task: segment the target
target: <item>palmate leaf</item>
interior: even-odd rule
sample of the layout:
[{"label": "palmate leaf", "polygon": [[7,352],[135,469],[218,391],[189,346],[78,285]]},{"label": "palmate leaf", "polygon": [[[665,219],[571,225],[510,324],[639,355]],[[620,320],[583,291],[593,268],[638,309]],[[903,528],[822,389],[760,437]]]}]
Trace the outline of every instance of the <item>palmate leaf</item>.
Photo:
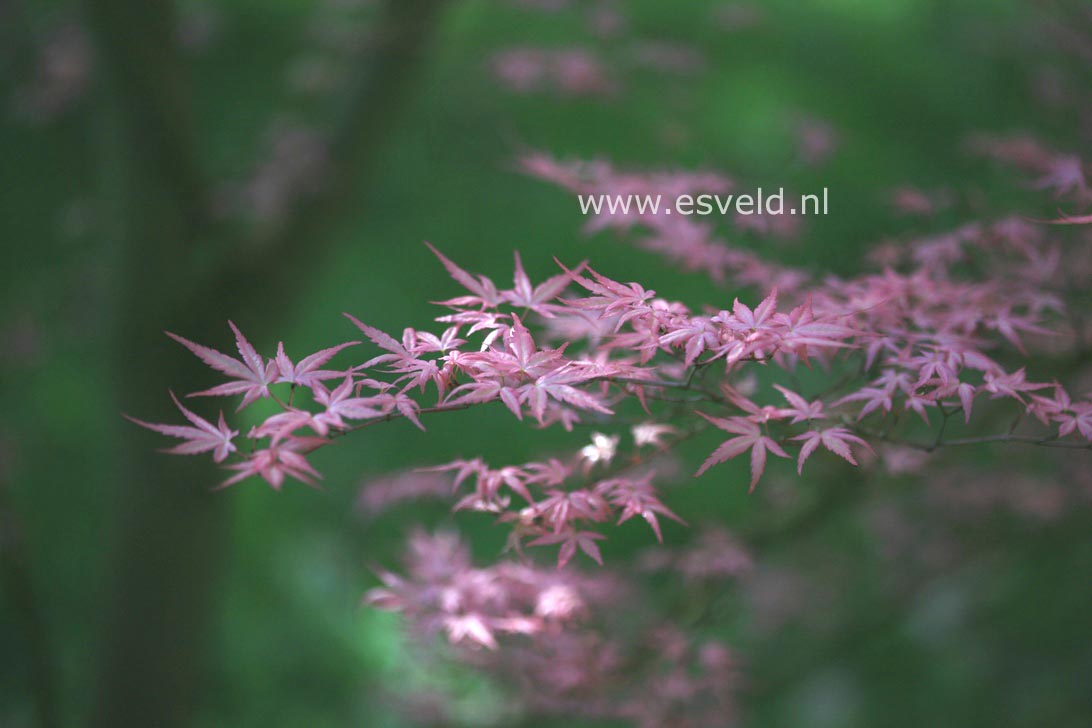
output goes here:
[{"label": "palmate leaf", "polygon": [[192,393],[186,396],[228,396],[236,394],[244,394],[243,399],[236,411],[241,410],[257,399],[269,396],[268,386],[276,381],[278,370],[277,363],[273,360],[265,361],[258,353],[233,322],[228,322],[236,338],[236,343],[241,359],[236,359],[214,349],[198,344],[171,332],[164,332],[170,337],[184,346],[210,367],[235,380],[203,391]]},{"label": "palmate leaf", "polygon": [[146,422],[128,415],[123,416],[138,425],[167,436],[187,441],[164,451],[171,454],[192,455],[210,451],[214,451],[213,460],[218,463],[223,461],[231,453],[237,451],[232,439],[240,433],[227,427],[222,410],[216,426],[187,409],[171,391],[170,395],[175,404],[192,425],[172,425]]}]

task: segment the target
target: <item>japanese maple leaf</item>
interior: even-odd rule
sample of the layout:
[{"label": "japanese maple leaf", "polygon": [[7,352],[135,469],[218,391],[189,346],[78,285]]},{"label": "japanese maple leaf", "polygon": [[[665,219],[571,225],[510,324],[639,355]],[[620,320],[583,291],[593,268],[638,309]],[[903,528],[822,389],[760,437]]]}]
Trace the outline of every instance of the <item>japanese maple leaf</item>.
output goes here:
[{"label": "japanese maple leaf", "polygon": [[522,411],[518,393],[510,387],[506,387],[500,382],[493,380],[483,380],[467,383],[459,386],[450,392],[445,400],[445,404],[454,406],[458,405],[477,404],[493,401],[499,397],[504,404],[517,418],[522,419]]},{"label": "japanese maple leaf", "polygon": [[771,317],[776,313],[777,299],[777,291],[775,288],[753,311],[736,298],[733,303],[733,310],[730,316],[722,314],[713,320],[723,323],[727,329],[740,333],[757,331],[769,328]]},{"label": "japanese maple leaf", "polygon": [[1053,332],[1036,324],[1034,316],[1014,314],[1009,306],[985,322],[987,326],[997,330],[1001,335],[1026,356],[1027,352],[1019,335],[1019,331],[1050,336]]},{"label": "japanese maple leaf", "polygon": [[542,424],[548,398],[565,403],[582,410],[589,410],[607,414],[613,414],[612,410],[595,394],[578,389],[575,385],[589,379],[588,375],[576,367],[566,366],[537,378],[533,383],[525,385],[518,390],[522,399],[528,402],[532,413]]},{"label": "japanese maple leaf", "polygon": [[1056,419],[1060,424],[1059,435],[1064,437],[1077,431],[1086,439],[1092,441],[1092,402],[1082,402],[1072,405],[1071,411],[1057,415]]},{"label": "japanese maple leaf", "polygon": [[556,458],[550,458],[544,462],[532,462],[525,464],[523,468],[527,474],[526,483],[548,487],[556,486],[563,483],[573,472],[572,466]]},{"label": "japanese maple leaf", "polygon": [[405,389],[418,387],[423,391],[428,382],[433,381],[443,390],[446,386],[439,368],[435,361],[419,359],[415,354],[407,350],[405,346],[383,331],[367,325],[348,313],[342,314],[362,331],[372,342],[388,353],[379,355],[365,362],[359,368],[367,368],[380,364],[390,364],[390,371],[404,374],[398,381],[403,383]]},{"label": "japanese maple leaf", "polygon": [[1046,425],[1052,420],[1059,424],[1058,436],[1065,437],[1077,431],[1087,439],[1092,440],[1092,402],[1073,402],[1064,388],[1054,383],[1054,397],[1048,398],[1038,395],[1031,395],[1032,401],[1028,410]]},{"label": "japanese maple leaf", "polygon": [[285,411],[272,415],[259,425],[253,428],[248,434],[248,438],[255,439],[269,437],[274,441],[280,441],[290,434],[304,427],[310,427],[318,436],[325,437],[329,434],[330,424],[321,414],[316,414],[304,409],[291,408]]},{"label": "japanese maple leaf", "polygon": [[858,465],[851,450],[851,444],[862,446],[871,451],[873,450],[866,441],[842,427],[836,427],[823,430],[813,430],[793,438],[802,441],[803,445],[798,458],[798,474],[802,473],[802,468],[805,462],[820,445],[854,465]]},{"label": "japanese maple leaf", "polygon": [[182,405],[172,391],[171,398],[192,426],[150,423],[125,415],[127,419],[141,426],[167,436],[186,440],[186,442],[164,451],[171,454],[189,455],[212,451],[215,463],[222,462],[228,455],[237,449],[231,440],[239,433],[228,428],[221,410],[217,426],[214,426]]},{"label": "japanese maple leaf", "polygon": [[823,408],[823,402],[819,400],[809,402],[800,395],[779,385],[773,385],[782,394],[788,402],[791,407],[782,409],[782,413],[791,417],[789,424],[796,424],[815,419],[824,419]]},{"label": "japanese maple leaf", "polygon": [[954,382],[942,391],[943,396],[948,396],[953,393],[959,398],[960,406],[964,414],[965,423],[969,424],[975,397],[978,389],[975,385],[965,382]]},{"label": "japanese maple leaf", "polygon": [[700,412],[696,413],[718,428],[738,436],[725,441],[709,456],[696,473],[695,477],[700,476],[712,466],[729,460],[751,449],[751,475],[750,490],[753,491],[765,468],[768,451],[785,458],[789,457],[778,443],[764,434],[760,425],[746,418],[736,417],[725,419],[710,416]]},{"label": "japanese maple leaf", "polygon": [[596,541],[606,539],[603,535],[595,532],[587,531],[579,531],[570,529],[559,533],[549,533],[532,540],[528,545],[532,546],[561,544],[558,557],[558,568],[564,567],[572,558],[578,548],[600,565],[603,564],[601,553]]},{"label": "japanese maple leaf", "polygon": [[319,382],[311,388],[315,402],[325,408],[323,412],[315,416],[315,420],[337,429],[347,428],[344,419],[369,419],[386,415],[390,412],[395,403],[391,394],[381,394],[368,397],[352,397],[354,382],[351,375],[347,375],[341,384],[331,391]]},{"label": "japanese maple leaf", "polygon": [[912,411],[916,412],[927,426],[930,425],[927,408],[936,407],[937,403],[934,398],[935,393],[921,394],[916,392],[907,395],[904,404],[904,411]]},{"label": "japanese maple leaf", "polygon": [[226,466],[237,473],[221,484],[218,489],[225,488],[253,476],[260,476],[275,490],[280,490],[287,475],[316,488],[315,480],[321,477],[297,449],[311,448],[316,438],[295,438],[287,441],[271,444],[269,448],[257,451],[250,455],[243,462]]},{"label": "japanese maple leaf", "polygon": [[809,347],[818,348],[837,348],[849,346],[845,340],[854,334],[853,328],[823,320],[816,320],[810,299],[793,309],[785,318],[785,329],[782,335],[781,348],[795,352],[806,359]]},{"label": "japanese maple leaf", "polygon": [[279,374],[277,383],[289,383],[296,386],[308,387],[317,382],[344,376],[344,371],[325,370],[319,369],[342,350],[360,343],[353,341],[322,350],[304,358],[294,365],[285,352],[283,342],[279,343],[275,360]]},{"label": "japanese maple leaf", "polygon": [[642,517],[652,529],[658,541],[663,544],[663,538],[657,514],[662,515],[684,525],[687,523],[675,514],[662,503],[650,481],[654,474],[649,473],[639,478],[618,478],[602,482],[596,485],[596,491],[606,495],[613,505],[623,509],[616,524],[620,524],[637,515]]},{"label": "japanese maple leaf", "polygon": [[1021,368],[1011,373],[999,372],[989,372],[985,373],[983,389],[991,394],[993,398],[1010,397],[1024,403],[1021,392],[1030,392],[1052,386],[1046,383],[1033,383],[1027,381],[1025,368]]},{"label": "japanese maple leaf", "polygon": [[591,280],[579,274],[579,270],[571,271],[555,259],[557,263],[575,283],[596,295],[589,297],[565,301],[571,307],[599,312],[601,318],[618,315],[615,325],[615,331],[619,330],[623,324],[633,318],[647,314],[651,309],[648,302],[655,297],[655,291],[647,290],[637,283],[633,282],[626,284],[620,283],[598,273],[589,267],[585,268],[591,276]]},{"label": "japanese maple leaf", "polygon": [[[488,349],[482,352],[463,355],[461,359],[463,368],[476,380],[462,385],[451,392],[447,401],[452,404],[489,401],[498,396],[516,416],[522,418],[521,405],[533,397],[541,405],[533,410],[537,417],[541,417],[546,401],[546,375],[559,372],[565,365],[561,349],[538,349],[531,335],[517,316],[512,315],[512,326],[507,327],[502,340],[504,349]],[[555,382],[550,394],[560,399],[560,393],[565,392],[567,396],[578,397],[583,394],[567,385],[574,381],[571,375],[566,375],[564,382]],[[522,381],[533,378],[536,385],[526,384],[514,389],[512,378]],[[542,390],[541,395],[536,391],[535,386]]]},{"label": "japanese maple leaf", "polygon": [[483,468],[478,474],[476,490],[483,500],[488,501],[496,500],[501,487],[506,486],[518,494],[529,503],[533,504],[534,500],[526,486],[525,482],[526,474],[523,468],[515,466],[505,466],[498,468]]},{"label": "japanese maple leaf", "polygon": [[[512,290],[502,292],[502,296],[511,304],[517,307],[521,306],[548,318],[554,317],[553,310],[558,307],[549,304],[571,283],[568,275],[563,273],[552,277],[537,286],[532,285],[522,265],[518,250],[515,254],[515,263],[514,286]],[[584,267],[583,263],[577,269],[577,273]]]},{"label": "japanese maple leaf", "polygon": [[539,349],[529,331],[523,324],[518,316],[512,315],[512,324],[504,335],[504,342],[513,359],[518,372],[531,377],[541,376],[557,369],[561,364],[561,356],[564,346],[560,349]]},{"label": "japanese maple leaf", "polygon": [[580,519],[598,522],[605,520],[610,512],[606,502],[598,493],[584,489],[569,491],[550,489],[543,499],[534,504],[533,508],[544,524],[552,528],[554,533],[558,533],[570,526],[573,521]]},{"label": "japanese maple leaf", "polygon": [[449,463],[436,466],[417,468],[417,472],[447,472],[454,471],[455,475],[452,487],[453,494],[464,481],[472,476],[480,476],[488,470],[486,463],[479,457],[472,460],[458,459]]},{"label": "japanese maple leaf", "polygon": [[685,358],[684,363],[688,368],[704,352],[711,342],[717,342],[717,333],[711,324],[709,318],[697,316],[672,323],[669,331],[659,337],[659,343],[668,346],[677,346],[681,344],[684,346]]},{"label": "japanese maple leaf", "polygon": [[758,405],[747,397],[740,391],[727,382],[722,382],[718,387],[726,400],[746,413],[746,417],[741,417],[737,419],[747,419],[757,424],[786,419],[791,415],[791,411],[771,405]]},{"label": "japanese maple leaf", "polygon": [[858,421],[864,418],[872,412],[881,408],[886,412],[890,412],[893,406],[892,393],[885,388],[871,387],[866,387],[839,399],[833,405],[837,407],[849,402],[860,401],[866,402],[857,415]]},{"label": "japanese maple leaf", "polygon": [[389,353],[372,358],[363,364],[362,368],[368,368],[380,363],[395,364],[403,367],[415,361],[415,357],[399,342],[387,333],[365,324],[351,314],[342,313],[376,345]]},{"label": "japanese maple leaf", "polygon": [[957,377],[960,364],[960,357],[952,352],[936,347],[930,347],[913,357],[904,359],[906,366],[918,369],[918,378],[914,387],[919,387],[932,380],[939,380],[940,384],[945,387],[949,386]]},{"label": "japanese maple leaf", "polygon": [[406,328],[403,333],[403,348],[417,356],[423,353],[445,353],[454,349],[467,342],[463,339],[458,338],[459,326],[453,326],[446,329],[442,334],[438,336],[430,332],[416,330],[412,328]]},{"label": "japanese maple leaf", "polygon": [[450,306],[479,306],[483,308],[494,308],[504,300],[496,286],[489,278],[480,275],[476,277],[461,268],[442,254],[431,243],[425,242],[425,244],[441,262],[451,277],[469,291],[473,295],[454,298],[439,303]]},{"label": "japanese maple leaf", "polygon": [[197,344],[171,332],[165,332],[170,337],[184,346],[210,367],[227,375],[235,380],[188,396],[228,396],[241,393],[245,396],[236,411],[241,410],[257,399],[269,396],[269,385],[275,381],[278,373],[278,368],[274,359],[266,362],[257,352],[236,326],[229,320],[229,325],[234,333],[240,359],[233,358],[216,350]]}]

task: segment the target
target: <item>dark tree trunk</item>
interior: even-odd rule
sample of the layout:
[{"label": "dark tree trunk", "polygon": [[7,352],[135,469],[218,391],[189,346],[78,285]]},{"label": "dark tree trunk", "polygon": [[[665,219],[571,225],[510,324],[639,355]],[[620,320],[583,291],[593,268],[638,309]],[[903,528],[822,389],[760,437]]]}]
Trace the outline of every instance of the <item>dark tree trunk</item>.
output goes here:
[{"label": "dark tree trunk", "polygon": [[[397,117],[395,113],[420,62],[444,0],[388,0],[377,29],[376,42],[359,64],[362,71],[347,92],[344,115],[327,140],[332,164],[327,190],[299,206],[279,233],[267,239],[241,241],[210,225],[203,206],[206,194],[188,121],[184,78],[174,53],[173,8],[170,0],[87,0],[87,12],[95,35],[111,101],[109,115],[116,133],[112,151],[122,171],[118,192],[119,263],[114,342],[117,401],[124,412],[161,422],[175,419],[165,388],[169,385],[181,393],[208,386],[210,373],[161,333],[167,329],[204,342],[225,339],[225,319],[233,317],[258,343],[289,301],[289,282],[320,258],[332,236],[324,234],[358,193],[356,182],[367,173]],[[186,725],[197,702],[220,566],[227,556],[230,497],[210,491],[225,476],[204,459],[168,457],[154,451],[156,440],[133,431],[122,438],[118,510],[122,515],[116,550],[110,609],[99,658],[99,688],[90,723],[103,728]],[[194,258],[212,258],[206,268],[195,267]]]}]

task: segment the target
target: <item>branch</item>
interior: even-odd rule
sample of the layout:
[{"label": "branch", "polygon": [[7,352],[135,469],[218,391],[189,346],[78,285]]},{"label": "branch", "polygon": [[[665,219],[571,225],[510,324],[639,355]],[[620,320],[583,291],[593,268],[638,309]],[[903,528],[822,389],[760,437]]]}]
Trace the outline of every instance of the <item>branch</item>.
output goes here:
[{"label": "branch", "polygon": [[988,435],[944,440],[942,430],[933,442],[927,443],[892,436],[883,432],[877,432],[853,423],[847,423],[853,431],[863,437],[912,448],[931,453],[943,447],[953,447],[995,443],[1008,443],[1025,444],[1062,449],[1085,450],[1092,450],[1092,443],[1075,442],[1059,440],[1057,435],[1033,436],[1014,434],[1010,432]]}]

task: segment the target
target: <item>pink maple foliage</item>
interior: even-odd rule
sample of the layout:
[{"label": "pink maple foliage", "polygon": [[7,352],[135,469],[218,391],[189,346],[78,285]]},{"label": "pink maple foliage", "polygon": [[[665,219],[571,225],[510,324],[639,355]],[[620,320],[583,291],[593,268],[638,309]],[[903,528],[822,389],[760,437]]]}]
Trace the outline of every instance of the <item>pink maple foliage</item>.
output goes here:
[{"label": "pink maple foliage", "polygon": [[[453,290],[438,294],[436,325],[388,333],[346,313],[352,339],[292,361],[283,342],[263,352],[229,322],[239,357],[169,334],[225,380],[190,396],[239,398],[239,411],[262,399],[270,409],[241,439],[222,414],[215,426],[174,400],[189,425],[133,422],[181,442],[166,452],[191,456],[208,452],[230,472],[222,487],[258,478],[279,491],[289,479],[316,485],[324,447],[375,425],[404,420],[424,431],[435,415],[485,407],[529,428],[561,428],[571,444],[527,462],[491,465],[479,456],[435,463],[423,445],[418,469],[379,479],[362,489],[356,508],[369,520],[393,504],[420,498],[447,499],[455,513],[491,518],[507,532],[507,557],[478,568],[455,537],[414,533],[404,573],[379,570],[381,586],[367,593],[367,604],[401,613],[416,633],[443,636],[483,669],[537,685],[531,700],[540,710],[667,725],[686,715],[698,726],[730,709],[736,662],[722,645],[700,643],[671,624],[650,625],[645,649],[663,650],[664,662],[644,674],[632,646],[596,619],[641,588],[615,567],[610,536],[618,529],[634,529],[659,543],[639,561],[647,570],[676,572],[690,586],[712,579],[739,579],[760,597],[763,587],[747,544],[722,530],[703,528],[690,546],[677,547],[688,522],[677,513],[670,486],[685,469],[682,442],[705,452],[697,488],[785,488],[786,478],[819,468],[882,467],[899,474],[929,469],[936,450],[999,443],[1092,451],[1092,400],[1069,372],[1052,368],[1053,356],[1086,350],[1092,337],[1085,320],[1092,259],[1081,245],[1067,245],[1067,235],[1084,235],[1085,217],[1062,216],[1054,228],[1019,215],[977,220],[931,234],[884,242],[863,271],[848,278],[792,268],[725,241],[714,225],[632,215],[591,217],[585,232],[605,231],[731,290],[704,303],[674,298],[660,279],[618,280],[603,268],[561,262],[546,280],[532,280],[518,251],[509,288],[429,247],[453,281]],[[711,172],[624,172],[603,161],[563,161],[530,153],[519,160],[522,171],[568,192],[731,190],[735,178]],[[1035,142],[979,139],[979,151],[1038,175],[1038,185],[1077,201],[1084,179]],[[1060,501],[1012,493],[976,499],[1054,514]],[[621,683],[639,674],[640,691],[588,698],[579,687]],[[554,564],[538,565],[543,551]]]}]

